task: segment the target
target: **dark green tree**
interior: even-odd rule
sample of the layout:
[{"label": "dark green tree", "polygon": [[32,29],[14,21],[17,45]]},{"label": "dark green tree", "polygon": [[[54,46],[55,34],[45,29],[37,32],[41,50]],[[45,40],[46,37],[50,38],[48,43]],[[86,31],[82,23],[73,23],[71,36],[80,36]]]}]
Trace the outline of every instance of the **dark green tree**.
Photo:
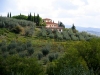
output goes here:
[{"label": "dark green tree", "polygon": [[32,21],[32,16],[30,11],[29,20]]},{"label": "dark green tree", "polygon": [[36,24],[36,21],[35,12],[34,15],[33,19]]},{"label": "dark green tree", "polygon": [[37,19],[36,17],[37,21],[36,19],[36,25],[39,26],[40,24],[40,18],[38,13],[37,15]]},{"label": "dark green tree", "polygon": [[10,13],[10,19],[11,17],[11,11]]},{"label": "dark green tree", "polygon": [[18,56],[14,55],[12,56],[8,56],[8,57],[4,59],[4,58],[0,56],[0,75],[44,75],[44,72],[41,64],[39,64],[37,60],[34,58],[22,58]]},{"label": "dark green tree", "polygon": [[21,17],[21,12],[20,15]]},{"label": "dark green tree", "polygon": [[50,45],[46,45],[46,46],[42,48],[42,54],[45,56],[49,53],[50,49]]},{"label": "dark green tree", "polygon": [[9,18],[9,13],[8,11],[7,17]]},{"label": "dark green tree", "polygon": [[38,59],[41,60],[41,59],[43,56],[43,55],[40,51],[37,55]]},{"label": "dark green tree", "polygon": [[27,20],[30,20],[30,17],[28,13],[28,17]]},{"label": "dark green tree", "polygon": [[64,27],[65,29],[65,26],[62,22],[58,21],[58,26],[60,27]]},{"label": "dark green tree", "polygon": [[31,55],[34,53],[34,48],[33,47],[29,47],[27,50],[28,54]]},{"label": "dark green tree", "polygon": [[73,23],[72,28],[72,29],[76,29],[75,25]]},{"label": "dark green tree", "polygon": [[76,33],[76,28],[74,24],[73,24],[71,28],[73,31],[73,33]]}]

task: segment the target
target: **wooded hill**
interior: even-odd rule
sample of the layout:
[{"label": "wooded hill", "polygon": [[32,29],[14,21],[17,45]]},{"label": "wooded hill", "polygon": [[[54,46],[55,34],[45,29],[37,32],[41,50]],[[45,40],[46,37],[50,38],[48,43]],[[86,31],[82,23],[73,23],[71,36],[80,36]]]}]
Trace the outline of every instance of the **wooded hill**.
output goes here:
[{"label": "wooded hill", "polygon": [[72,27],[68,29],[68,28],[63,29],[63,32],[54,31],[48,30],[50,29],[45,29],[45,27],[40,28],[36,28],[36,23],[32,22],[33,21],[21,20],[23,19],[20,20],[12,18],[4,17],[0,17],[0,71],[1,69],[0,74],[3,75],[99,75],[100,73],[100,58],[99,60],[100,54],[100,38],[96,36],[88,34],[89,33],[83,32],[78,32],[74,25],[72,25]]}]

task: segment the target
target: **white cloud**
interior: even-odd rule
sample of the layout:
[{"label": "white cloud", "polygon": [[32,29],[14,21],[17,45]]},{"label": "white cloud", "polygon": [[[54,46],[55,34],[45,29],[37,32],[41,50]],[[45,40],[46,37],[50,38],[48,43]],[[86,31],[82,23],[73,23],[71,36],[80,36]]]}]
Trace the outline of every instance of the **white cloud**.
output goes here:
[{"label": "white cloud", "polygon": [[72,25],[74,22],[75,26],[91,27],[98,27],[100,28],[99,24],[100,25],[99,21],[100,17],[100,0],[6,0],[9,1],[10,6],[4,5],[6,6],[6,10],[2,10],[4,11],[0,12],[0,16],[2,13],[2,15],[6,15],[6,13],[11,11],[13,15],[21,13],[27,15],[31,12],[33,14],[35,13],[38,14],[36,13],[40,14],[41,17],[46,18],[46,17],[49,18],[53,19],[56,22],[61,21],[66,25]]}]

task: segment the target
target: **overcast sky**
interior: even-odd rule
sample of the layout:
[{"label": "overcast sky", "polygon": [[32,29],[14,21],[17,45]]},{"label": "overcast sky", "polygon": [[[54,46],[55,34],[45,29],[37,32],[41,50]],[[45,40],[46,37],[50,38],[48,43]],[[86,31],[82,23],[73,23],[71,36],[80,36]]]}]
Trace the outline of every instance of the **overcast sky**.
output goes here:
[{"label": "overcast sky", "polygon": [[38,14],[43,18],[50,18],[54,20],[55,22],[62,21],[66,26],[67,28],[67,25],[72,25],[74,23],[75,26],[87,27],[91,27],[100,28],[100,0],[0,0],[0,15],[5,16],[6,16],[8,12],[11,12],[13,16],[14,15],[19,15],[20,13],[26,15],[31,12],[32,15],[34,15],[34,13]]}]

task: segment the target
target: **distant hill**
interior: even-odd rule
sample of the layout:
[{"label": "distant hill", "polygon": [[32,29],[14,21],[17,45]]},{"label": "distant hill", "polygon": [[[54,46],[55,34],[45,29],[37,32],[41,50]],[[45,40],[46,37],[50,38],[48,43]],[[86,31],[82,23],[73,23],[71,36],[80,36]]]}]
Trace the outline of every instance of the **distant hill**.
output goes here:
[{"label": "distant hill", "polygon": [[[100,28],[96,28],[88,27],[84,27],[76,26],[76,29],[81,32],[84,31],[85,31],[91,34],[95,35],[100,36]],[[70,28],[71,26],[72,25],[67,25],[66,28]]]}]

